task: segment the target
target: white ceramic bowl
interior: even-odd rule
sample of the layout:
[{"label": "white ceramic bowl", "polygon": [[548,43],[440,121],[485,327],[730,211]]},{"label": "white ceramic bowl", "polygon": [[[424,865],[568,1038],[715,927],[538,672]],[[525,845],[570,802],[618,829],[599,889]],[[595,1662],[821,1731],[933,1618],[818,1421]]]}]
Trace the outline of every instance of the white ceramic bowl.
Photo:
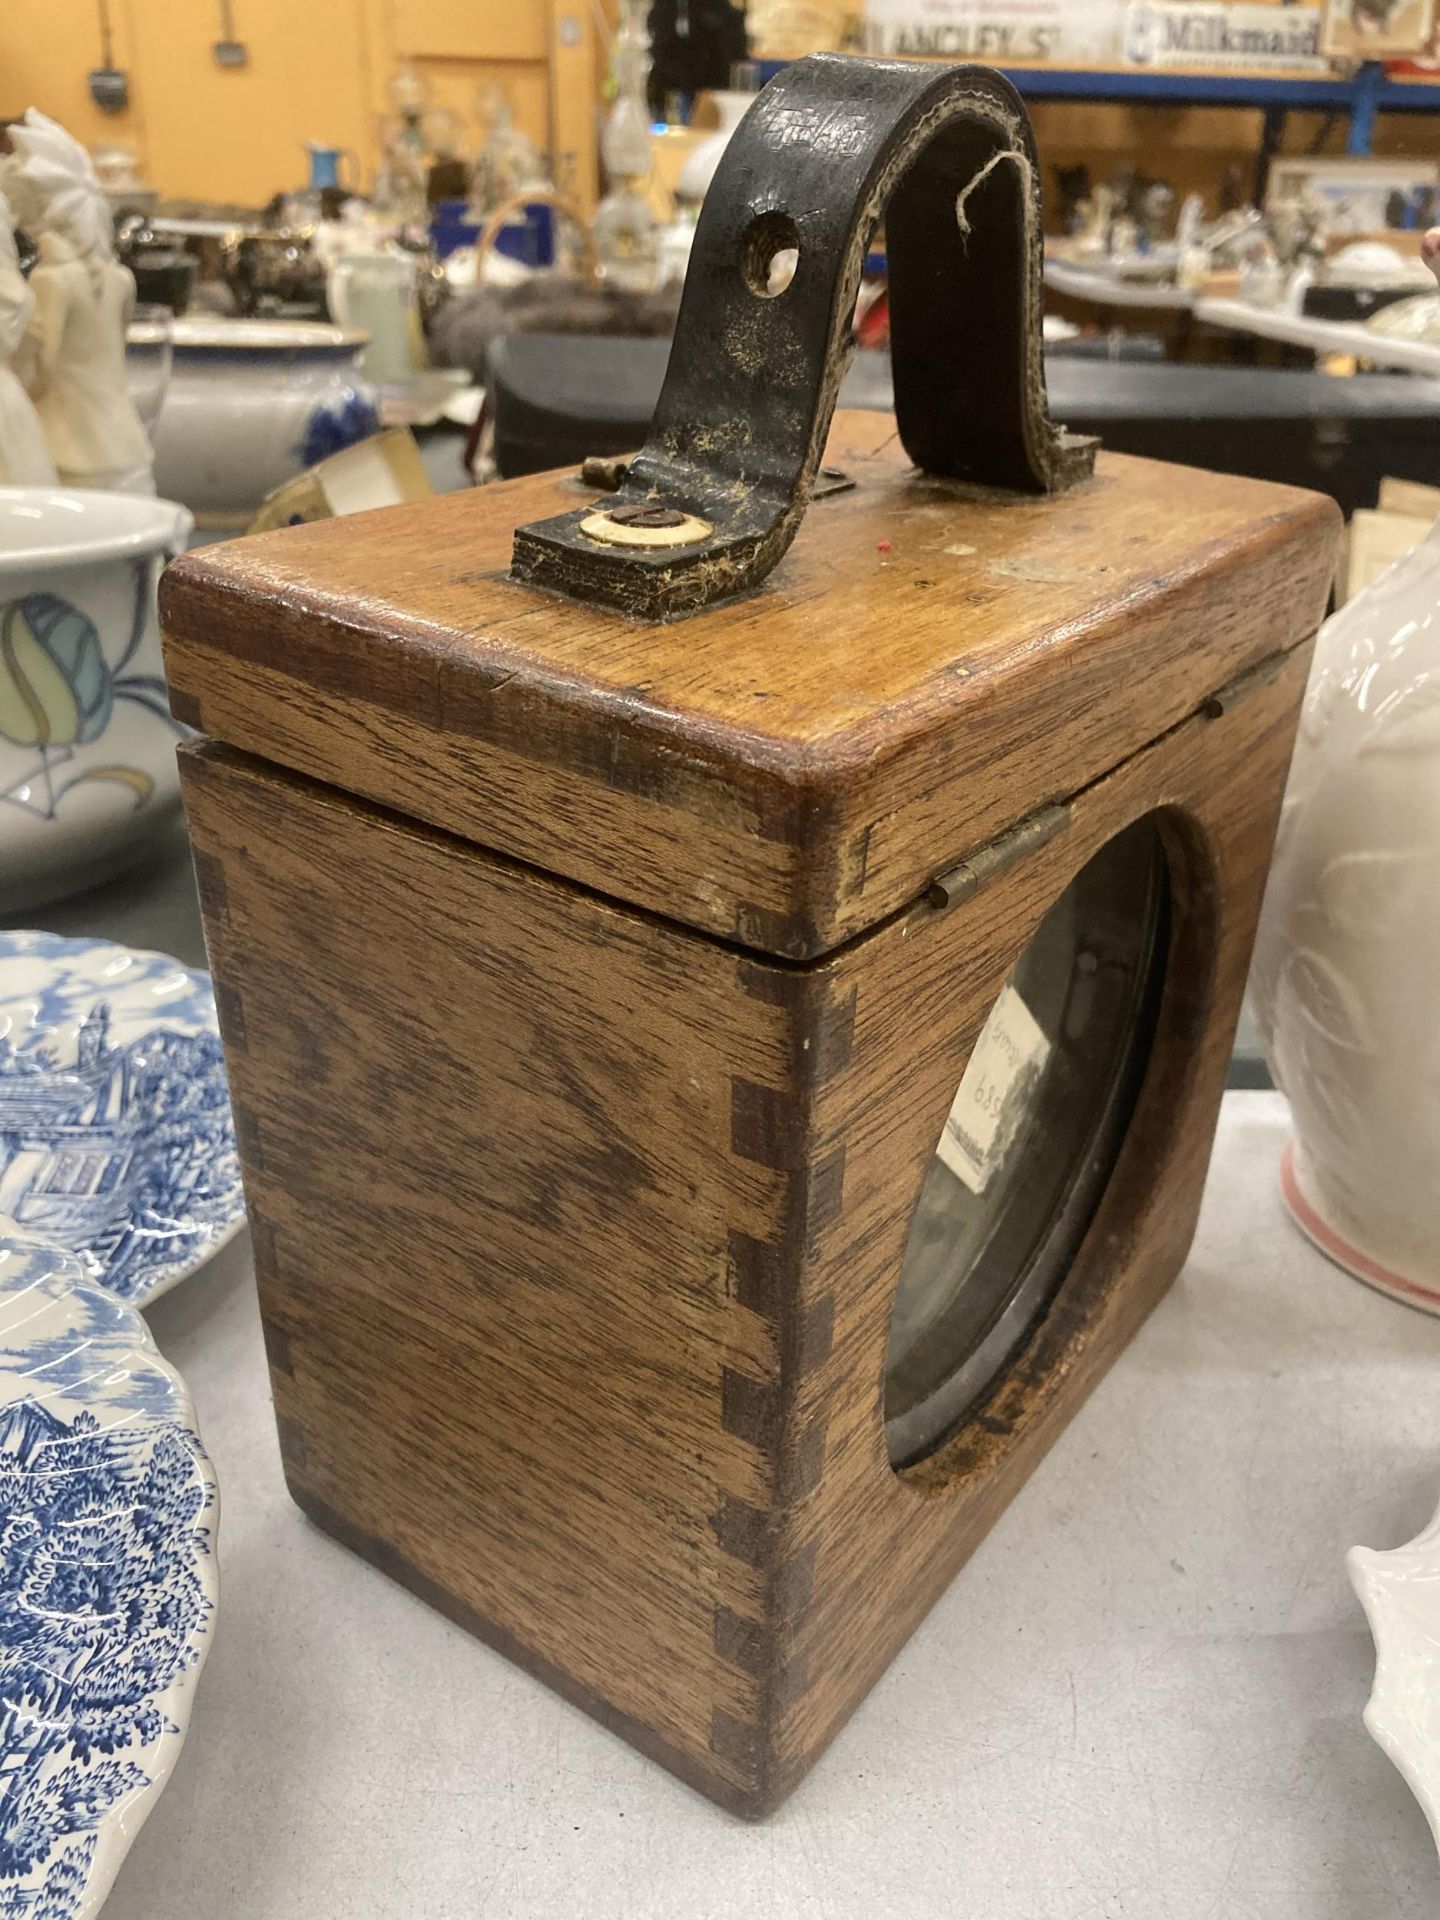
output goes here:
[{"label": "white ceramic bowl", "polygon": [[165,559],[183,550],[192,524],[187,510],[167,500],[56,488],[0,488],[0,911],[10,915],[91,884],[131,859],[179,807],[176,733],[167,702],[155,608],[155,584]]},{"label": "white ceramic bowl", "polygon": [[[202,533],[242,532],[270,491],[320,459],[378,430],[375,398],[359,374],[359,359],[369,337],[363,331],[313,322],[181,319],[171,326],[171,371],[168,391],[153,438],[157,489],[189,506]],[[136,333],[131,348],[145,345]]]}]

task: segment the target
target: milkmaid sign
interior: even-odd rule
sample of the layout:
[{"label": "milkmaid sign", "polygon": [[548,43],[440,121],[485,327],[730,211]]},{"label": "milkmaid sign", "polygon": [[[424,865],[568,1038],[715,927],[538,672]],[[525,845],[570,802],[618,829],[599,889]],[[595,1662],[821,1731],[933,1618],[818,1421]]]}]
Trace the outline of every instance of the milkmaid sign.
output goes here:
[{"label": "milkmaid sign", "polygon": [[1323,71],[1327,67],[1320,51],[1322,4],[1283,5],[1271,0],[1232,4],[1225,0],[865,0],[855,39],[861,51],[882,55],[1073,67],[1133,67],[1155,70]]}]

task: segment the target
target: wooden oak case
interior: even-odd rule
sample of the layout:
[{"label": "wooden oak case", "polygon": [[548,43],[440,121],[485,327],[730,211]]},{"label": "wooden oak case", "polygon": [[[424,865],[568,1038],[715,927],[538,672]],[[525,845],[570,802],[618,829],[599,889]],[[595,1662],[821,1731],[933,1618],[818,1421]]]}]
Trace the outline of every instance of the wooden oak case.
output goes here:
[{"label": "wooden oak case", "polygon": [[[668,377],[649,440],[602,501],[564,473],[206,550],[172,568],[162,593],[172,703],[205,737],[181,756],[248,1197],[285,1471],[309,1515],[732,1809],[763,1814],[802,1776],[1175,1275],[1192,1232],[1338,517],[1327,501],[1249,481],[1100,457],[1047,420],[1041,379],[1037,168],[1018,98],[993,72],[820,59],[788,68],[745,119],[705,200]],[[1088,1175],[1090,1210],[1009,1360],[942,1443],[897,1472],[885,1430],[887,1343],[906,1241],[941,1129],[991,1007],[1043,917],[1091,857],[1137,820],[1156,822],[1169,875],[1167,961],[1126,1129]],[[885,197],[897,418],[839,416],[824,456],[844,477],[811,503],[868,235]],[[787,234],[800,245],[792,285],[769,299],[771,254]]]},{"label": "wooden oak case", "polygon": [[[909,476],[881,418],[840,416],[827,455],[860,484],[813,508],[796,550],[762,595],[665,628],[574,608],[499,578],[495,558],[517,517],[576,497],[567,475],[211,549],[172,569],[164,600],[174,704],[209,737],[181,756],[237,1117],[285,1471],[305,1512],[712,1796],[745,1815],[770,1809],[814,1760],[1175,1275],[1191,1237],[1333,538],[1333,510],[1312,495],[1103,456],[1094,482],[1052,500],[972,498]],[[882,1383],[890,1302],[920,1184],[976,1033],[1040,916],[1091,853],[1130,821],[1159,812],[1175,906],[1159,1033],[1111,1183],[1058,1296],[976,1416],[918,1467],[894,1473],[883,1440]],[[1059,829],[1038,841],[1015,826],[1060,799]]]}]

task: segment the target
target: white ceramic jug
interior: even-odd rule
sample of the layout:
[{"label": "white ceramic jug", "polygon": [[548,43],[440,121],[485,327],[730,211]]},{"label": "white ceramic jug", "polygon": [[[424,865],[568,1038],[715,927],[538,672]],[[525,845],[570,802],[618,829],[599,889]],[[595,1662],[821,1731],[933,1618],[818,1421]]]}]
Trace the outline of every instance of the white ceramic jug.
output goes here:
[{"label": "white ceramic jug", "polygon": [[327,286],[331,313],[341,326],[362,331],[370,336],[361,363],[366,379],[382,385],[407,381],[426,363],[417,302],[416,267],[412,256],[396,252],[376,251],[343,254],[330,269]]},{"label": "white ceramic jug", "polygon": [[1284,1196],[1298,1224],[1322,1249],[1356,1276],[1410,1303],[1440,1314],[1440,531],[1440,526],[1331,619],[1319,636],[1256,949],[1252,994],[1269,1068],[1291,1103],[1296,1136],[1283,1165]]}]

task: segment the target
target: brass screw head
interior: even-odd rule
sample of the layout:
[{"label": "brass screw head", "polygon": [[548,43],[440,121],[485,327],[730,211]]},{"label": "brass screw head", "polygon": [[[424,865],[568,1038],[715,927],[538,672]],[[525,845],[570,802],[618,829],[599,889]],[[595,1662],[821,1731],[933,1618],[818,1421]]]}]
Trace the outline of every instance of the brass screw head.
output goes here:
[{"label": "brass screw head", "polygon": [[625,502],[612,508],[598,507],[581,520],[579,530],[587,538],[601,544],[638,549],[676,548],[695,545],[710,539],[714,530],[711,522],[658,502]]},{"label": "brass screw head", "polygon": [[680,526],[685,522],[686,516],[678,510],[658,504],[626,504],[608,511],[607,517],[617,525],[638,527],[650,529],[662,529]]}]

